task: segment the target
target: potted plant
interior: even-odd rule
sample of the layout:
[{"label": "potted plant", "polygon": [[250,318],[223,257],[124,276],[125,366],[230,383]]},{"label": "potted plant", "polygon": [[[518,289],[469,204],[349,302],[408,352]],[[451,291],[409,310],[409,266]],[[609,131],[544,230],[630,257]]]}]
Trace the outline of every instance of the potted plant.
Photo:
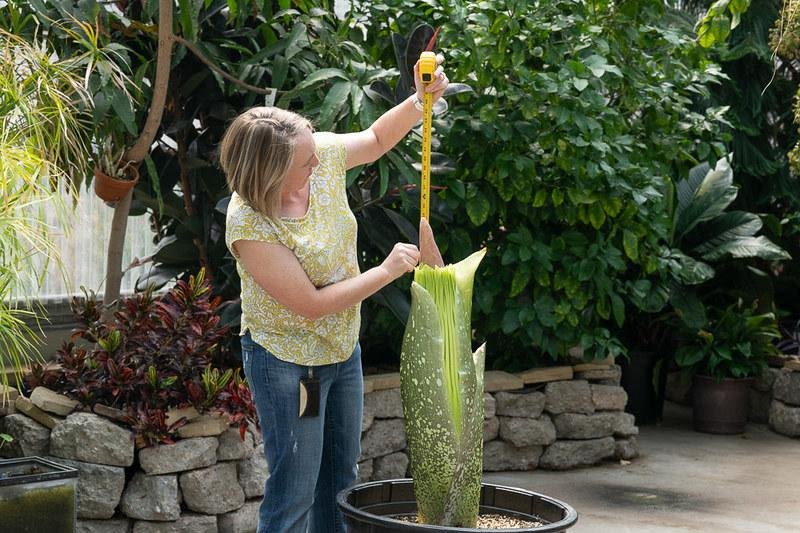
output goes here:
[{"label": "potted plant", "polygon": [[485,249],[471,255],[457,264],[445,266],[428,223],[423,219],[420,225],[421,265],[416,269],[411,289],[411,308],[402,345],[400,373],[402,404],[413,480],[391,480],[362,484],[342,491],[337,498],[350,531],[379,532],[481,530],[480,515],[487,513],[500,515],[519,531],[565,531],[577,521],[577,513],[567,504],[530,491],[482,483],[484,368],[485,344],[473,352],[471,346],[471,313],[474,276],[485,253]]},{"label": "potted plant", "polygon": [[124,157],[127,149],[123,136],[111,134],[103,138],[96,147],[94,157],[95,162],[94,171],[94,188],[96,195],[106,202],[113,203],[123,198],[138,182],[139,174],[136,166],[130,161],[125,161]]},{"label": "potted plant", "polygon": [[[707,290],[718,269],[729,263],[751,258],[782,260],[790,257],[787,252],[759,233],[764,223],[756,213],[727,209],[738,195],[738,188],[734,185],[733,172],[728,159],[720,158],[713,169],[708,163],[699,164],[690,170],[687,177],[674,183],[667,181],[664,193],[670,222],[670,231],[660,260],[666,263],[663,269],[669,276],[662,285],[646,282],[636,288],[634,297],[640,299],[637,315],[628,318],[625,331],[631,352],[630,357],[622,362],[622,384],[629,396],[627,411],[635,414],[637,425],[656,422],[661,416],[665,394],[666,374],[672,362],[675,318],[681,326],[697,331],[707,323],[707,311],[703,302],[703,291]],[[662,311],[668,305],[668,311]]]},{"label": "potted plant", "polygon": [[734,434],[743,432],[747,421],[749,390],[752,380],[766,368],[768,356],[777,352],[774,340],[780,337],[774,313],[758,313],[754,305],[746,307],[740,300],[722,310],[711,308],[709,321],[704,327],[697,329],[686,329],[687,336],[676,352],[675,359],[686,375],[693,377],[693,425],[696,430],[711,433]]}]

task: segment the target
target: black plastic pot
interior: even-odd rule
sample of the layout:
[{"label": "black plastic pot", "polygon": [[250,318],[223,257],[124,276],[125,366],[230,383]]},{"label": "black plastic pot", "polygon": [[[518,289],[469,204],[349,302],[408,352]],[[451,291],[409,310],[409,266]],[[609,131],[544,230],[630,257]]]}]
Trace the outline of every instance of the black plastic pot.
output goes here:
[{"label": "black plastic pot", "polygon": [[[394,479],[360,484],[340,492],[337,498],[338,504],[344,515],[348,533],[408,533],[412,532],[427,533],[435,532],[470,533],[490,533],[497,530],[424,525],[401,521],[392,517],[417,514],[417,507],[411,479]],[[543,522],[543,526],[535,528],[521,528],[512,530],[521,533],[553,533],[565,531],[576,523],[578,516],[576,511],[564,502],[527,490],[484,483],[481,490],[480,505],[480,514],[496,514]]]},{"label": "black plastic pot", "polygon": [[747,420],[749,404],[749,395],[752,378],[742,378],[738,379],[728,378],[717,382],[711,377],[700,375],[695,375],[693,383],[693,425],[695,430],[702,432],[724,434],[738,434],[744,432]]},{"label": "black plastic pot", "polygon": [[0,460],[0,530],[4,533],[38,533],[43,532],[74,533],[76,524],[76,486],[78,470],[37,457],[24,457],[24,458]]},{"label": "black plastic pot", "polygon": [[662,418],[667,376],[665,360],[661,355],[655,352],[644,352],[632,351],[628,358],[620,358],[619,362],[621,369],[621,385],[628,395],[628,402],[624,411],[634,415],[636,426],[654,424]]}]

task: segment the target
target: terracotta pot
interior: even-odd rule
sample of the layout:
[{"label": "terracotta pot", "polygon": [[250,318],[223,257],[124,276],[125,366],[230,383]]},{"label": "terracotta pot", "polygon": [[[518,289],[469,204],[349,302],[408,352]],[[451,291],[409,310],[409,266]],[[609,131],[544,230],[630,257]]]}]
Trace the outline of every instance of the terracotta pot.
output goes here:
[{"label": "terracotta pot", "polygon": [[718,383],[713,378],[696,374],[693,385],[693,425],[695,430],[708,433],[731,434],[736,434],[744,432],[747,421],[749,394],[752,378],[744,378],[738,379],[730,378],[724,379]]},{"label": "terracotta pot", "polygon": [[119,179],[109,176],[99,168],[95,166],[94,173],[94,185],[95,191],[98,197],[107,202],[116,202],[122,199],[136,184],[139,178],[139,174],[135,167],[132,166],[128,168],[128,173],[131,175],[131,179]]}]

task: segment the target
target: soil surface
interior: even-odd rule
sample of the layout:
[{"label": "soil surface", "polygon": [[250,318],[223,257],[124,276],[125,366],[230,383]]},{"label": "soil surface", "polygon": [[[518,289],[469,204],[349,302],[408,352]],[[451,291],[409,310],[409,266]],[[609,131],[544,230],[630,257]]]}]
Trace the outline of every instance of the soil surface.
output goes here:
[{"label": "soil surface", "polygon": [[[476,528],[481,529],[515,529],[540,527],[544,525],[544,522],[534,521],[496,514],[487,514],[478,516]],[[392,517],[396,519],[407,522],[418,523],[418,519],[417,515],[401,515]]]}]

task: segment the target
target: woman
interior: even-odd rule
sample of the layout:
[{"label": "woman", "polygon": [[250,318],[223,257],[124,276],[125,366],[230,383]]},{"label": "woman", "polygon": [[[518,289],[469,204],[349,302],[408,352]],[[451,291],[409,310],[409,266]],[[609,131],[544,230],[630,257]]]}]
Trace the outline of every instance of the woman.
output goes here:
[{"label": "woman", "polygon": [[241,280],[243,365],[259,415],[270,472],[260,510],[258,533],[344,532],[343,519],[335,503],[336,494],[356,481],[362,418],[363,386],[358,339],[360,302],[404,274],[413,271],[421,256],[414,244],[397,243],[381,265],[360,274],[356,254],[356,220],[348,208],[344,175],[349,168],[373,162],[397,144],[421,118],[423,92],[430,92],[435,102],[449,84],[440,65],[432,83],[424,88],[414,67],[416,94],[385,113],[366,130],[351,134],[313,133],[309,121],[298,115],[275,107],[250,108],[231,123],[221,143],[220,161],[233,194],[228,207],[226,242],[236,260]]}]

